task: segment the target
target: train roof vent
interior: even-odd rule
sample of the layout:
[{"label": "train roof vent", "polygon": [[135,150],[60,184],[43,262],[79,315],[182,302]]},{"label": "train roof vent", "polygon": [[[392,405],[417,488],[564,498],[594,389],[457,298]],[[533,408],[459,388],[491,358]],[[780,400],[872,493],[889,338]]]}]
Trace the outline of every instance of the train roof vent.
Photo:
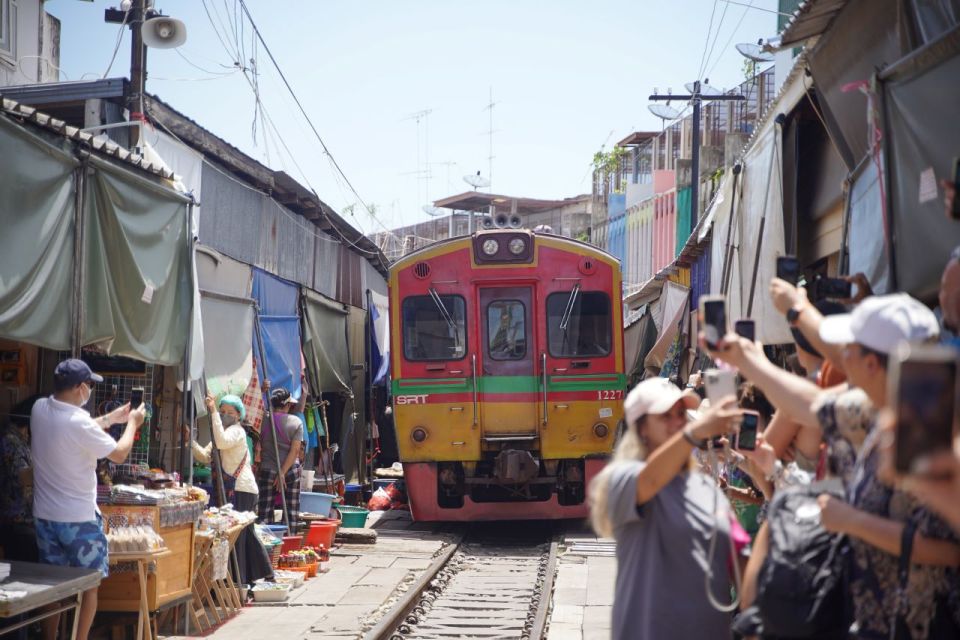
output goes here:
[{"label": "train roof vent", "polygon": [[597,268],[597,262],[592,258],[586,257],[581,260],[579,264],[579,270],[582,274],[587,275],[592,275],[596,272]]},{"label": "train roof vent", "polygon": [[414,275],[419,279],[424,279],[428,277],[431,273],[431,269],[430,265],[426,262],[419,262],[414,265],[413,270]]}]

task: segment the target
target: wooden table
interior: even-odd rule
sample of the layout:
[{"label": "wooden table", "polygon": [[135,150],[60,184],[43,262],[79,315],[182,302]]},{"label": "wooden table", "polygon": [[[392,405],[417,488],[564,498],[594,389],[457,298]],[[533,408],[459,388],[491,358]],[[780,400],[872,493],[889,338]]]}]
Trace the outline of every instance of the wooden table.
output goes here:
[{"label": "wooden table", "polygon": [[156,636],[151,622],[147,588],[147,564],[160,558],[170,555],[170,551],[164,548],[158,550],[139,552],[109,552],[109,561],[111,565],[128,562],[135,562],[137,566],[137,573],[140,592],[136,640],[156,640]]},{"label": "wooden table", "polygon": [[0,636],[32,624],[43,619],[57,615],[72,609],[74,613],[71,640],[76,638],[82,593],[99,585],[102,577],[99,571],[80,568],[55,566],[10,560],[11,570],[9,577],[0,584],[0,589],[27,592],[22,597],[0,600],[0,618],[8,618],[29,612],[66,599],[71,601],[17,623],[0,627]]}]

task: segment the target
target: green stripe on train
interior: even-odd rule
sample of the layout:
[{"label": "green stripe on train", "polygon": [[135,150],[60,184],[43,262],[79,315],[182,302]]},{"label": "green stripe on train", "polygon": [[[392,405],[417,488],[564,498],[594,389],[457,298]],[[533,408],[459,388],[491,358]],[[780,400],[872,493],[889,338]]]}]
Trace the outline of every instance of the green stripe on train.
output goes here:
[{"label": "green stripe on train", "polygon": [[[620,374],[584,374],[573,376],[553,376],[548,379],[548,391],[588,391],[625,389],[627,376]],[[435,394],[473,392],[473,385],[470,378],[457,378],[440,381],[429,379],[404,379],[392,381],[392,395]],[[531,393],[540,391],[540,376],[484,376],[479,379],[478,392],[503,394],[516,393]],[[567,380],[563,378],[575,378],[575,380]]]}]

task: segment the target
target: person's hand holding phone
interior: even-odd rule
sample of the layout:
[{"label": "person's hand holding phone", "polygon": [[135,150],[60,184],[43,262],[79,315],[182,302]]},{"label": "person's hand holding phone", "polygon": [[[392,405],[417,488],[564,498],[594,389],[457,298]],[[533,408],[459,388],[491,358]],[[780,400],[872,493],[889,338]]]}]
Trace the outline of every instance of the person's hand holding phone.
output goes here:
[{"label": "person's hand holding phone", "polygon": [[736,426],[742,415],[742,411],[737,406],[737,400],[735,396],[727,396],[715,405],[702,412],[698,418],[684,427],[689,435],[696,440],[703,441],[720,436],[725,436],[736,431]]},{"label": "person's hand holding phone", "polygon": [[850,298],[837,300],[842,304],[851,305],[857,304],[867,297],[873,295],[872,288],[865,274],[861,272],[847,276],[842,276],[843,279],[851,283],[856,290]]},{"label": "person's hand holding phone", "polygon": [[710,350],[702,333],[700,339],[701,348],[705,349],[711,357],[740,369],[748,360],[765,357],[758,344],[732,333],[728,333],[717,346],[717,350]]},{"label": "person's hand holding phone", "polygon": [[124,424],[127,422],[131,409],[130,404],[128,403],[115,409],[104,416],[107,425]]},{"label": "person's hand holding phone", "polygon": [[130,410],[128,420],[128,422],[132,420],[137,428],[141,427],[146,417],[146,405],[142,402],[140,406],[135,409]]},{"label": "person's hand holding phone", "polygon": [[769,291],[775,308],[784,316],[789,310],[800,306],[806,303],[808,299],[804,288],[798,287],[780,278],[773,278],[770,284]]}]

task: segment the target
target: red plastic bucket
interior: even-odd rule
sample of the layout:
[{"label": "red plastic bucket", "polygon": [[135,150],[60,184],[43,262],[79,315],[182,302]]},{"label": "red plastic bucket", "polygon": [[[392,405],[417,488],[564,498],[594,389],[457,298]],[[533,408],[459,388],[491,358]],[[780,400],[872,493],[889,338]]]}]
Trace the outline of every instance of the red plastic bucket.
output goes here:
[{"label": "red plastic bucket", "polygon": [[291,551],[300,549],[302,547],[303,541],[301,536],[284,536],[282,542],[281,553],[287,553]]},{"label": "red plastic bucket", "polygon": [[312,522],[306,536],[306,544],[309,546],[318,546],[322,545],[327,549],[332,548],[336,533],[339,527],[339,521],[326,521],[322,522]]}]

